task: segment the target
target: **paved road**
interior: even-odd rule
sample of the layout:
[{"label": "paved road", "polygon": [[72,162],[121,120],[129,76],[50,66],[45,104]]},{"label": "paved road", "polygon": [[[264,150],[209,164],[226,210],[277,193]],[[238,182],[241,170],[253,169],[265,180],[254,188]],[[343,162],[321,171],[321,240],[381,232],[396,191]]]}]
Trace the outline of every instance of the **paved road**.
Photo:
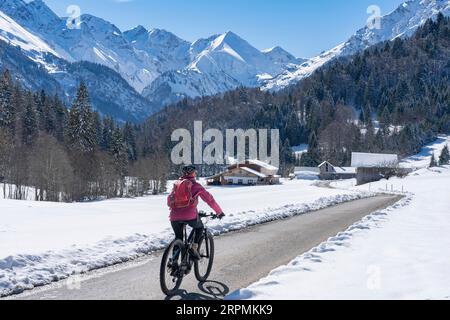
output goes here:
[{"label": "paved road", "polygon": [[[244,231],[232,233],[216,238],[216,258],[210,282],[200,285],[195,280],[193,273],[183,282],[181,294],[171,299],[187,299],[192,300],[221,299],[228,294],[240,288],[245,287],[265,276],[272,270],[289,262],[299,255],[310,250],[324,241],[342,231],[372,212],[388,207],[398,201],[401,197],[386,195],[382,195],[377,197],[355,201],[301,216],[253,227]],[[42,299],[75,300],[98,299],[131,299],[135,300],[156,299],[167,299],[161,292],[159,285],[159,272],[161,253],[156,253],[150,257],[146,257],[134,262],[90,273],[79,278],[77,282],[61,282],[25,293],[13,298],[38,300]]]}]

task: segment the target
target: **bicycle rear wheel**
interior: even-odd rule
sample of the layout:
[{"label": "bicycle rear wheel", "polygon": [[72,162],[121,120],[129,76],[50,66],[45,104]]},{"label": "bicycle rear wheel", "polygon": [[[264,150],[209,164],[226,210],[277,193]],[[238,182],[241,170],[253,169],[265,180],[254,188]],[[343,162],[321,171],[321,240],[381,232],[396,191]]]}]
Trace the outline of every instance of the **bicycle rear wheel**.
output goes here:
[{"label": "bicycle rear wheel", "polygon": [[199,252],[201,259],[195,262],[194,268],[196,277],[199,282],[206,282],[208,279],[212,270],[214,259],[214,240],[212,235],[208,231],[205,238],[205,233],[201,238],[199,245]]},{"label": "bicycle rear wheel", "polygon": [[162,259],[160,271],[160,283],[163,293],[169,296],[176,294],[180,287],[184,276],[184,274],[181,269],[183,254],[184,243],[180,240],[176,240],[169,245],[164,254]]}]

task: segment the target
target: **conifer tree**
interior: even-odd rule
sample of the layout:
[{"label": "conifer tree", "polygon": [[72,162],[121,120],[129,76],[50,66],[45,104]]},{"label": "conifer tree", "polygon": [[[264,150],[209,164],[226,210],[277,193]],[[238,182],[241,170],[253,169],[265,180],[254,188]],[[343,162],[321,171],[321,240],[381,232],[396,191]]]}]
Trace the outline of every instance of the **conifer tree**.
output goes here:
[{"label": "conifer tree", "polygon": [[301,165],[303,166],[312,167],[316,166],[320,164],[320,156],[319,145],[318,141],[317,136],[313,131],[310,136],[309,141],[308,151],[304,154],[303,155],[301,159]]},{"label": "conifer tree", "polygon": [[54,98],[53,108],[55,123],[55,132],[54,134],[56,138],[57,138],[59,142],[63,142],[64,140],[65,129],[67,125],[68,111],[65,107],[63,103],[61,101],[56,95]]},{"label": "conifer tree", "polygon": [[44,104],[43,113],[41,117],[41,118],[43,122],[43,131],[51,135],[55,135],[56,125],[56,121],[53,102],[51,99],[46,99]]},{"label": "conifer tree", "polygon": [[113,134],[115,130],[115,126],[114,121],[110,116],[106,116],[103,120],[102,131],[101,137],[100,146],[103,151],[107,151],[110,150],[112,144]]},{"label": "conifer tree", "polygon": [[292,166],[295,162],[295,159],[289,139],[285,139],[285,140],[282,147],[281,146],[280,163],[281,164],[280,169],[281,173],[284,175],[288,174]]},{"label": "conifer tree", "polygon": [[38,126],[39,130],[40,130],[44,131],[46,127],[46,112],[49,110],[45,110],[47,102],[47,98],[46,94],[44,90],[39,91],[41,92],[33,94],[34,99],[36,118],[37,116]]},{"label": "conifer tree", "polygon": [[437,161],[436,160],[435,156],[433,153],[430,163],[430,168],[437,167],[438,165]]},{"label": "conifer tree", "polygon": [[439,164],[442,165],[448,165],[450,161],[450,155],[448,146],[446,145],[443,149],[440,156],[439,160]]},{"label": "conifer tree", "polygon": [[[118,165],[118,167],[123,168],[126,163],[127,156],[126,152],[126,148],[124,142],[121,130],[117,127],[114,131],[112,138],[111,149],[110,147],[110,152],[114,157],[117,161]],[[121,170],[122,173],[125,170]]]},{"label": "conifer tree", "polygon": [[15,84],[14,85],[12,96],[13,109],[15,113],[14,121],[13,130],[10,130],[13,136],[15,142],[20,143],[21,139],[22,125],[22,118],[25,113],[24,109],[25,107],[23,90],[19,85]]},{"label": "conifer tree", "polygon": [[36,112],[33,97],[31,93],[27,93],[25,99],[25,111],[22,120],[22,144],[29,146],[33,144],[37,138],[38,134],[38,126]]},{"label": "conifer tree", "polygon": [[71,147],[82,152],[91,152],[95,150],[96,146],[96,135],[93,120],[94,117],[91,108],[88,91],[86,85],[82,82],[78,90],[76,99],[69,113],[69,121],[67,131],[68,142]]},{"label": "conifer tree", "polygon": [[113,164],[115,171],[116,176],[117,174],[117,181],[122,181],[119,185],[119,190],[115,190],[117,191],[121,197],[123,194],[124,184],[124,180],[127,174],[128,158],[125,144],[123,140],[122,131],[118,128],[116,128],[113,133],[112,138],[110,149],[110,153],[113,159]]},{"label": "conifer tree", "polygon": [[14,133],[15,123],[15,116],[16,116],[14,108],[12,101],[13,88],[10,75],[8,71],[5,71],[0,81],[0,126],[5,128],[12,134]]},{"label": "conifer tree", "polygon": [[136,135],[133,127],[130,123],[126,123],[123,129],[123,136],[126,147],[128,158],[131,161],[136,161],[137,159],[137,154]]}]

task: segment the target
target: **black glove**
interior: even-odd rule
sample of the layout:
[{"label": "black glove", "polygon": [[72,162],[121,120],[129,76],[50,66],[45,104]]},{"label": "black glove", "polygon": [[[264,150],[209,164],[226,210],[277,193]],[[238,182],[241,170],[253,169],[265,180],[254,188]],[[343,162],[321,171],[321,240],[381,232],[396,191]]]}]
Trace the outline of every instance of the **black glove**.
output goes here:
[{"label": "black glove", "polygon": [[221,220],[226,216],[223,212],[219,215],[218,216],[217,218],[220,220]]}]

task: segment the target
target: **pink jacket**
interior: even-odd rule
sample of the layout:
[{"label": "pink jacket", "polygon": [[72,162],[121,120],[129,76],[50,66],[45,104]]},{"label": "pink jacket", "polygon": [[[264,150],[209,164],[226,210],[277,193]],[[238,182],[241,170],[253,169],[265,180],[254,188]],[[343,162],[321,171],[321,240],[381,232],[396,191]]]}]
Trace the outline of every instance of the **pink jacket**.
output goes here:
[{"label": "pink jacket", "polygon": [[189,178],[193,183],[192,189],[192,193],[193,197],[197,200],[195,205],[191,207],[176,209],[171,210],[170,217],[170,222],[186,221],[190,221],[198,219],[198,211],[197,207],[199,198],[203,200],[206,203],[214,210],[217,215],[220,215],[223,211],[217,203],[214,198],[203,186],[196,182],[195,178]]}]

